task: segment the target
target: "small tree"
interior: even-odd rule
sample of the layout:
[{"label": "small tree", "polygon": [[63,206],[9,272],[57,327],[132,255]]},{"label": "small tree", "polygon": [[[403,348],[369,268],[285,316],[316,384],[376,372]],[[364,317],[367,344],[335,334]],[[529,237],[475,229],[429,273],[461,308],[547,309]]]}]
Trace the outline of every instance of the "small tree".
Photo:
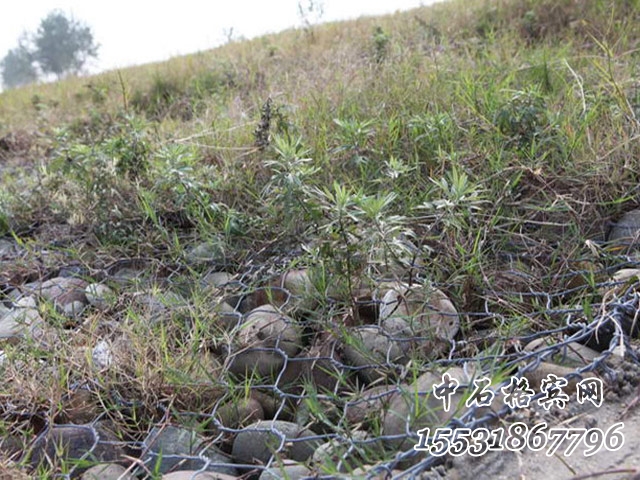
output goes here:
[{"label": "small tree", "polygon": [[35,50],[34,55],[43,73],[53,73],[59,78],[68,73],[78,73],[90,57],[97,57],[98,45],[94,43],[93,35],[90,28],[72,19],[67,18],[63,12],[55,10],[42,20],[34,39]]},{"label": "small tree", "polygon": [[2,74],[2,82],[5,87],[10,88],[27,84],[36,81],[38,77],[37,71],[33,63],[33,55],[26,46],[21,44],[17,47],[9,51],[0,63],[0,67]]}]

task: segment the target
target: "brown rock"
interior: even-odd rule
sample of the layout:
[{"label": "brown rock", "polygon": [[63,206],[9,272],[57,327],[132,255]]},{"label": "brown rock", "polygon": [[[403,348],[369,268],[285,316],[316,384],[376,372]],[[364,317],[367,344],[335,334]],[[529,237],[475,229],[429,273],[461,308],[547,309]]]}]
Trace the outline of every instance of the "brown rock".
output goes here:
[{"label": "brown rock", "polygon": [[[571,367],[582,367],[593,362],[598,357],[602,354],[586,346],[576,342],[570,342],[560,348],[558,352],[547,358],[556,364]],[[539,351],[551,345],[548,340],[544,338],[540,338],[529,343],[525,346],[524,351],[529,352]]]},{"label": "brown rock", "polygon": [[228,358],[227,369],[229,372],[242,378],[252,376],[275,378],[281,373],[285,364],[285,357],[277,351],[254,349],[249,348],[240,350],[232,354]]},{"label": "brown rock", "polygon": [[408,360],[409,340],[395,339],[381,328],[373,325],[347,328],[342,340],[343,344],[343,353],[346,363],[353,366],[359,377],[367,384],[395,375],[400,365],[404,365]]},{"label": "brown rock", "polygon": [[280,410],[281,409],[282,399],[274,393],[267,393],[256,390],[252,390],[250,394],[251,398],[259,402],[263,409],[265,417],[265,419],[273,419]]},{"label": "brown rock", "polygon": [[312,346],[307,351],[300,355],[296,361],[298,365],[302,364],[303,375],[306,380],[315,386],[319,393],[328,393],[337,391],[345,387],[351,375],[348,369],[344,367],[343,359],[338,347],[338,341],[328,334],[320,334],[316,339]]},{"label": "brown rock", "polygon": [[287,306],[294,310],[308,311],[314,309],[317,305],[316,293],[309,270],[305,269],[297,269],[286,272],[278,278],[273,286],[282,288],[290,294]]},{"label": "brown rock", "polygon": [[216,299],[212,302],[212,306],[211,308],[213,312],[215,320],[215,324],[223,331],[229,331],[236,327],[238,327],[242,320],[242,315],[230,305],[222,299]]},{"label": "brown rock", "polygon": [[[547,362],[541,362],[534,370],[530,370],[523,372],[523,376],[528,379],[530,387],[536,391],[540,391],[541,382],[550,374],[563,378],[576,373],[575,369],[573,368],[562,366]],[[577,383],[581,381],[584,378],[599,378],[594,373],[584,373],[580,375],[567,378],[568,382],[567,386],[563,388],[563,392],[570,394],[575,393]]]},{"label": "brown rock", "polygon": [[206,274],[200,281],[201,285],[218,289],[223,287],[234,281],[233,276],[227,272],[221,271],[213,271]]},{"label": "brown rock", "polygon": [[254,398],[232,400],[223,404],[216,410],[215,415],[219,422],[225,427],[233,429],[241,428],[260,420],[265,420],[265,415],[264,410],[260,402]]},{"label": "brown rock", "polygon": [[300,351],[302,341],[300,328],[293,319],[281,313],[273,305],[263,305],[249,312],[242,323],[234,332],[233,342],[234,346],[232,355],[228,359],[228,370],[236,375],[245,376],[254,373],[260,376],[270,376],[277,375],[283,368],[286,357],[293,357]]},{"label": "brown rock", "polygon": [[398,283],[384,293],[381,300],[380,311],[380,321],[386,330],[385,323],[392,319],[401,319],[407,321],[408,335],[422,337],[451,339],[457,334],[460,323],[459,316],[454,306],[445,294],[436,288],[417,285],[410,286],[406,284]]},{"label": "brown rock", "polygon": [[[408,437],[422,428],[444,426],[452,418],[459,415],[466,408],[464,404],[465,398],[464,389],[460,388],[451,396],[450,409],[446,411],[442,400],[435,397],[433,393],[433,386],[442,382],[442,375],[432,372],[427,372],[422,375],[410,386],[401,386],[398,394],[394,396],[383,418],[383,435],[407,435],[406,439],[392,439],[384,441],[387,446],[404,451],[412,446],[416,440]],[[461,385],[467,382],[466,375],[460,367],[453,367],[445,371]]]},{"label": "brown rock", "polygon": [[[36,292],[44,299],[52,303],[61,311],[74,314],[79,314],[89,302],[85,293],[85,289],[89,283],[79,278],[71,277],[56,277],[42,283]],[[69,306],[73,307],[69,312]]]},{"label": "brown rock", "polygon": [[379,385],[367,389],[352,396],[345,405],[346,418],[349,424],[355,427],[361,425],[366,428],[373,423],[379,422],[379,420],[388,409],[392,401],[399,392],[399,387],[394,385]]},{"label": "brown rock", "polygon": [[61,419],[59,423],[63,423],[84,424],[89,423],[96,419],[99,413],[98,403],[95,397],[89,390],[83,389],[78,389],[70,392],[63,398],[61,407]]},{"label": "brown rock", "polygon": [[317,305],[317,298],[318,294],[312,281],[309,270],[305,269],[296,269],[285,272],[269,282],[268,286],[258,289],[245,297],[242,302],[242,311],[247,311],[263,305],[272,305],[287,312],[303,312],[313,310]]},{"label": "brown rock", "polygon": [[237,340],[240,348],[260,347],[261,348],[277,348],[283,350],[286,355],[293,356],[299,352],[301,341],[301,333],[299,328],[295,321],[278,311],[278,309],[271,305],[263,305],[253,310],[246,315],[244,321],[239,329]]}]

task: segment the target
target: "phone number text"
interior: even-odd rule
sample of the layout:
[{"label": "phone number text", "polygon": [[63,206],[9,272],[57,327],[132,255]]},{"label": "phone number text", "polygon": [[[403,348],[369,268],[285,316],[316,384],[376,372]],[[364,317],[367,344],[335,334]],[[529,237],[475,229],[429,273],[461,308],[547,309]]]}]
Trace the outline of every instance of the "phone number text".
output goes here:
[{"label": "phone number text", "polygon": [[479,428],[472,430],[468,428],[437,428],[432,437],[430,428],[425,428],[418,431],[419,439],[413,450],[428,452],[433,456],[443,456],[447,454],[458,456],[466,454],[473,456],[481,456],[490,451],[521,451],[527,449],[533,451],[546,450],[546,456],[552,456],[559,452],[563,452],[564,456],[571,456],[580,446],[584,456],[591,456],[602,450],[615,451],[622,447],[625,440],[623,432],[624,422],[618,422],[605,431],[599,428],[548,428],[546,422],[539,423],[530,428],[524,423],[518,422],[510,425],[507,429],[503,427],[495,429]]}]

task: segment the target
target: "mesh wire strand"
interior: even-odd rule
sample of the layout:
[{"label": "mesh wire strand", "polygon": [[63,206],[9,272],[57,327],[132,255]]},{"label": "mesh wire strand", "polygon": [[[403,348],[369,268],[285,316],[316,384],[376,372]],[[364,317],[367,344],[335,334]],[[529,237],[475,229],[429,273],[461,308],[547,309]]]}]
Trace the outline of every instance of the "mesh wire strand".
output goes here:
[{"label": "mesh wire strand", "polygon": [[[630,338],[623,326],[634,322],[640,307],[640,279],[634,281],[616,282],[609,281],[590,286],[584,285],[556,292],[511,292],[524,300],[533,298],[542,299],[547,307],[534,313],[562,319],[562,325],[555,328],[536,332],[524,337],[508,338],[496,336],[495,341],[514,341],[524,344],[539,338],[562,338],[561,340],[532,352],[521,351],[470,358],[456,357],[456,353],[468,344],[468,340],[451,340],[448,358],[430,362],[428,367],[459,365],[469,362],[492,362],[516,369],[518,376],[537,368],[541,362],[560,352],[571,342],[584,342],[605,326],[611,330],[609,344],[597,358],[574,371],[566,378],[577,377],[586,372],[598,371],[606,382],[614,380],[618,373],[606,364],[614,348],[623,345],[629,358],[638,363],[638,358],[630,343]],[[346,447],[346,458],[351,453],[386,441],[410,438],[410,446],[417,442],[419,436],[407,426],[406,434],[355,440],[341,430],[300,438],[287,438],[267,420],[266,426],[257,430],[268,432],[276,439],[277,446],[268,462],[261,465],[214,462],[205,455],[204,448],[192,455],[168,455],[180,461],[200,461],[202,465],[198,472],[204,472],[211,467],[235,467],[259,472],[279,465],[277,455],[298,442],[324,442],[330,440],[338,441]],[[274,353],[282,357],[283,365],[273,380],[259,385],[252,385],[251,389],[270,392],[280,402],[273,421],[282,416],[287,404],[301,404],[312,397],[303,390],[299,393],[293,393],[281,385],[287,368],[293,365],[322,360],[339,369],[354,372],[380,366],[375,364],[357,367],[338,361],[333,355],[304,358],[291,357],[277,344],[273,347],[255,349]],[[368,473],[368,477],[383,475],[387,478],[414,478],[440,463],[441,458],[430,456],[414,461],[420,453],[410,448],[398,452],[390,459],[374,464]],[[607,302],[589,305],[595,313],[592,320],[587,323],[583,305],[567,308],[553,307],[554,299],[577,293],[589,288],[617,290],[616,295],[610,295]],[[504,418],[513,411],[506,405],[497,412],[476,416],[477,407],[466,408],[462,415],[449,421],[450,428],[479,428],[497,417]],[[212,411],[207,414],[213,427],[218,433],[217,438],[236,435],[247,428],[230,428],[223,425],[215,415],[222,403],[222,396]],[[144,453],[150,449],[141,442],[118,442],[129,447],[143,451],[143,456],[133,464],[139,473],[152,471],[154,466],[145,462]],[[96,442],[79,460],[90,460],[96,447],[102,441],[96,425],[102,418],[102,414],[92,424],[64,426],[92,430]],[[487,303],[484,311],[459,313],[461,318],[489,318],[507,320],[502,313],[492,311],[491,306]],[[233,282],[233,287],[244,295],[257,291],[251,284],[254,274],[246,274]],[[621,268],[640,267],[633,259],[624,258],[621,262],[605,270],[608,275]],[[281,288],[286,299],[281,308],[284,312],[298,298]],[[414,458],[413,464],[393,477],[392,473],[401,464]],[[333,401],[332,395],[315,393],[312,400]],[[75,478],[77,467],[73,466],[68,474],[58,474],[55,478]],[[184,416],[202,417],[204,412],[179,412]],[[396,381],[395,387],[373,399],[400,391]],[[402,370],[402,365],[383,365],[391,370]],[[495,391],[508,384],[506,380],[491,388]],[[347,401],[343,410],[343,417],[336,423],[344,425]],[[542,397],[543,393],[536,393],[532,400]],[[235,387],[226,382],[226,387],[233,391]],[[237,327],[243,319],[237,314]],[[356,398],[351,405],[365,400]],[[320,475],[312,478],[336,478]],[[592,272],[575,272],[576,276]],[[242,299],[242,294],[238,299],[238,306]],[[388,336],[393,340],[403,339]],[[167,419],[172,414],[167,410]],[[40,436],[48,434],[46,429]]]}]

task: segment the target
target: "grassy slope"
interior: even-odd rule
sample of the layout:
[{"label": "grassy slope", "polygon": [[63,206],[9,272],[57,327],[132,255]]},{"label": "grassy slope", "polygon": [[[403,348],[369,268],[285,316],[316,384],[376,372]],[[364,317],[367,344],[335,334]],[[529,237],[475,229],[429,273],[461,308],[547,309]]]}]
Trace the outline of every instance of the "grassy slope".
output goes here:
[{"label": "grassy slope", "polygon": [[[516,289],[558,292],[577,271],[592,282],[590,271],[607,266],[606,251],[597,259],[586,240],[602,240],[608,221],[637,205],[640,97],[638,82],[638,1],[470,1],[464,0],[382,17],[325,25],[268,36],[161,63],[6,92],[0,95],[0,135],[10,134],[0,182],[0,229],[12,232],[34,251],[44,245],[54,250],[52,264],[76,260],[95,267],[124,256],[153,256],[170,263],[199,238],[221,241],[233,264],[292,258],[302,242],[309,248],[298,261],[320,266],[341,279],[384,272],[387,258],[408,254],[398,235],[414,239],[425,267],[421,274],[444,287],[461,312],[501,311],[511,321],[491,324],[506,338],[526,328],[544,328],[558,319],[546,317],[543,302],[519,302],[504,292]],[[29,279],[35,267],[28,264],[4,273],[4,284]],[[65,387],[48,398],[33,394],[30,406],[55,405]],[[462,335],[477,335],[472,314]],[[586,294],[570,301],[587,304],[593,300]]]}]

